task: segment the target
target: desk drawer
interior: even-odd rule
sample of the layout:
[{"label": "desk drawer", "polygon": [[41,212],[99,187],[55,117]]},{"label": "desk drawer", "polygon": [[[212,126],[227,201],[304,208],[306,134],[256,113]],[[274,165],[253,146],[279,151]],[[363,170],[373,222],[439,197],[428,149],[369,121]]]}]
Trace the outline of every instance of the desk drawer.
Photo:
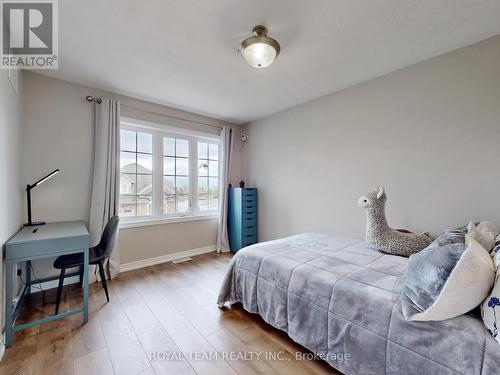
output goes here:
[{"label": "desk drawer", "polygon": [[6,246],[6,259],[13,260],[17,260],[36,259],[67,254],[76,253],[89,248],[89,235],[81,235],[83,236],[78,236],[35,241],[31,242],[14,244]]},{"label": "desk drawer", "polygon": [[12,238],[6,244],[5,260],[21,261],[28,259],[35,259],[79,252],[89,248],[89,233],[84,223],[80,221],[75,222],[49,223],[43,225],[32,227],[25,226]]}]

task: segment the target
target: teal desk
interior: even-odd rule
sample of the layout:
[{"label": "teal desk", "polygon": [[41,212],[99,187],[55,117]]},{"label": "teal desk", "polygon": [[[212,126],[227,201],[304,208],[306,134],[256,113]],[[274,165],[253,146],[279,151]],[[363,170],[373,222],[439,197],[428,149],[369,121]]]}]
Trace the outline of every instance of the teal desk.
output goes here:
[{"label": "teal desk", "polygon": [[[88,322],[88,289],[89,255],[88,251],[89,245],[89,234],[84,222],[66,222],[62,223],[50,223],[45,225],[23,228],[11,239],[7,242],[5,255],[6,271],[6,309],[5,313],[6,329],[5,346],[11,347],[13,332],[24,329],[50,321],[62,318],[72,314],[83,313],[83,322]],[[15,324],[17,314],[25,296],[30,293],[30,286],[42,282],[58,279],[57,276],[31,282],[31,261],[38,259],[76,253],[84,253],[84,270],[83,277],[84,297],[83,306],[48,316],[38,320],[18,325]],[[14,265],[20,262],[26,262],[26,269],[25,273],[26,281],[19,300],[15,307],[12,302],[13,297]]]}]

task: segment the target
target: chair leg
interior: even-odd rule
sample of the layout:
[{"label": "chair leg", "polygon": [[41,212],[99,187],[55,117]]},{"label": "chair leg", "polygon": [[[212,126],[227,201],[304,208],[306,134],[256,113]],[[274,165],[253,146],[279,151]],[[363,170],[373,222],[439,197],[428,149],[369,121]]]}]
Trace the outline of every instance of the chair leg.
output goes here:
[{"label": "chair leg", "polygon": [[79,276],[80,288],[84,287],[83,286],[83,270],[84,268],[82,264],[80,267],[79,265]]},{"label": "chair leg", "polygon": [[64,268],[62,268],[60,272],[58,287],[56,299],[55,315],[57,315],[58,314],[61,298],[66,269]]},{"label": "chair leg", "polygon": [[105,291],[106,296],[108,303],[109,301],[109,297],[107,285],[106,276],[104,268],[104,265],[102,259],[99,263],[99,269],[102,285]]}]

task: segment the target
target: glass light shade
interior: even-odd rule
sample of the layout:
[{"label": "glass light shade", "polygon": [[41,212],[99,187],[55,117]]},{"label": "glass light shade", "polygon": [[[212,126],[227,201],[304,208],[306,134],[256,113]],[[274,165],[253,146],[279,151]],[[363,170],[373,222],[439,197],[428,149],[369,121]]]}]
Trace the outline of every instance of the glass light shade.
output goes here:
[{"label": "glass light shade", "polygon": [[261,25],[253,27],[254,36],[245,39],[241,44],[239,50],[246,62],[251,66],[257,68],[264,68],[271,65],[280,52],[280,45],[276,40],[267,36],[267,29]]},{"label": "glass light shade", "polygon": [[277,55],[277,52],[273,46],[269,44],[262,42],[259,42],[252,44],[243,49],[242,54],[247,63],[251,66],[257,68],[263,68],[267,67],[272,64],[275,59]]}]

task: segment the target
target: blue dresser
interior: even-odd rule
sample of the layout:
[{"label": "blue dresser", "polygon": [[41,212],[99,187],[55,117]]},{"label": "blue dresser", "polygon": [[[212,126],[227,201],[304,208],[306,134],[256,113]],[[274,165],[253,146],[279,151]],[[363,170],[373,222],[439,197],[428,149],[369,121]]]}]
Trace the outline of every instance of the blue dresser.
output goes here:
[{"label": "blue dresser", "polygon": [[228,226],[230,246],[231,251],[236,252],[244,247],[257,243],[257,189],[253,188],[229,188],[228,193]]}]

